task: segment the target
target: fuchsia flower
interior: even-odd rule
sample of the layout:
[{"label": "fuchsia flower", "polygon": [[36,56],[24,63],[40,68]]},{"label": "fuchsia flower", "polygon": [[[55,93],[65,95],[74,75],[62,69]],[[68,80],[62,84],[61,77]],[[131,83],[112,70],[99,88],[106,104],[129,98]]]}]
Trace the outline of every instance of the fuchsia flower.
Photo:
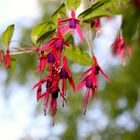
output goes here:
[{"label": "fuchsia flower", "polygon": [[40,59],[40,64],[36,70],[36,72],[40,71],[44,71],[46,65],[49,64],[49,72],[51,72],[53,67],[53,65],[56,61],[57,62],[55,58],[53,53],[51,53],[51,51],[46,55],[44,54],[44,50],[43,52],[42,50],[41,55],[38,59]]},{"label": "fuchsia flower", "polygon": [[69,48],[70,44],[63,40],[62,25],[61,21],[62,20],[58,19],[58,23],[57,36],[56,38],[51,38],[49,43],[45,45],[41,48],[42,51],[49,50],[47,49],[53,48],[53,52],[55,50],[57,50],[58,53],[58,51],[62,52],[63,48],[64,45],[68,46]]},{"label": "fuchsia flower", "polygon": [[[36,84],[34,85],[33,90],[34,88],[38,88],[37,91],[37,101],[38,101],[43,98],[44,100],[43,108],[44,112],[44,115],[46,115],[46,108],[49,107],[49,111],[50,111],[52,116],[54,117],[57,111],[57,102],[58,94],[60,91],[58,85],[60,78],[59,74],[54,68],[51,74],[52,75],[47,76],[41,80]],[[46,83],[46,89],[45,93],[42,93],[42,84],[43,84]],[[50,106],[49,104],[50,102]]]},{"label": "fuchsia flower", "polygon": [[50,39],[50,41],[47,45],[43,46],[41,50],[44,50],[42,51],[47,50],[49,50],[47,49],[53,48],[57,50],[58,51],[62,52],[63,48],[64,45],[69,46],[70,46],[70,44],[64,41],[62,37],[62,35],[59,31],[58,33],[58,37]]},{"label": "fuchsia flower", "polygon": [[68,22],[68,23],[64,29],[63,32],[63,34],[66,34],[70,29],[72,32],[73,35],[75,33],[75,29],[76,30],[78,34],[81,41],[83,41],[83,35],[80,28],[79,23],[80,25],[81,21],[75,18],[75,12],[73,9],[71,12],[71,18],[65,20],[61,20],[61,22]]},{"label": "fuchsia flower", "polygon": [[8,49],[7,48],[5,59],[5,63],[6,69],[8,69],[10,65],[10,53]]},{"label": "fuchsia flower", "polygon": [[[46,107],[48,106],[50,95],[51,97],[51,102],[49,107],[49,111],[51,111],[51,115],[54,117],[57,111],[57,101],[58,95],[60,91],[58,85],[60,78],[59,74],[58,73],[54,71],[50,77],[49,75],[49,78],[46,83],[46,92],[41,96],[44,96],[44,102],[43,107],[44,105],[43,109],[44,111],[44,115],[46,115]],[[52,105],[52,101],[53,99],[53,103]]]},{"label": "fuchsia flower", "polygon": [[[62,94],[65,98],[66,94],[66,80],[68,79],[70,83],[70,84],[74,91],[75,91],[75,87],[74,82],[72,76],[72,74],[70,70],[67,65],[67,59],[64,55],[63,60],[63,67],[61,69],[60,73],[60,77],[62,80]],[[64,102],[63,105],[64,107]]]},{"label": "fuchsia flower", "polygon": [[63,48],[64,48],[64,45],[68,47],[70,47],[70,44],[66,42],[63,38],[62,29],[61,21],[59,19],[58,22],[58,29],[57,33],[58,33],[56,38],[51,38],[49,43],[45,45],[41,48],[41,51],[46,51],[50,49],[52,50],[50,52],[54,55],[55,59],[57,62],[59,64]]},{"label": "fuchsia flower", "polygon": [[101,26],[101,22],[100,18],[99,18],[95,19],[95,20],[91,22],[90,26],[92,27],[90,28],[94,28],[95,26],[96,31],[100,31]]},{"label": "fuchsia flower", "polygon": [[132,51],[130,46],[125,44],[125,42],[124,38],[119,35],[118,35],[116,39],[111,46],[112,48],[112,53],[116,56],[122,55],[121,56],[121,60],[125,65],[126,61],[126,49],[127,49],[129,57],[133,56],[132,55]]},{"label": "fuchsia flower", "polygon": [[[42,99],[44,100],[43,107],[44,115],[46,115],[46,108],[49,108],[49,112],[50,111],[53,118],[55,117],[57,110],[57,99],[59,95],[63,99],[62,106],[64,106],[64,102],[66,102],[65,95],[66,97],[66,80],[68,79],[70,83],[70,84],[74,91],[75,91],[75,87],[74,82],[72,78],[72,74],[70,70],[67,65],[67,60],[65,56],[63,58],[63,65],[62,67],[56,63],[55,59],[52,53],[48,53],[46,57],[48,62],[49,63],[53,63],[51,72],[48,72],[48,76],[44,77],[44,78],[34,85],[33,89],[37,88],[37,93],[36,97],[38,102],[41,98]],[[45,84],[46,84],[46,90],[43,94],[42,91],[42,85]],[[62,88],[60,91],[59,86],[59,82],[62,78]]]},{"label": "fuchsia flower", "polygon": [[97,60],[95,56],[93,56],[93,60],[94,64],[90,67],[92,68],[90,68],[81,75],[81,79],[83,79],[80,84],[76,87],[76,91],[80,90],[84,85],[87,89],[86,88],[86,93],[84,97],[83,105],[84,109],[84,115],[86,112],[87,105],[88,103],[88,99],[90,95],[93,99],[95,92],[95,90],[98,89],[98,76],[100,72],[108,82],[109,80],[108,76],[103,72],[103,71],[97,62]]},{"label": "fuchsia flower", "polygon": [[[96,28],[95,29],[98,35],[99,32],[100,34],[101,28],[101,17],[99,17],[95,19],[90,23],[90,27],[92,28]],[[108,20],[111,18],[108,16],[105,17],[107,21]]]}]

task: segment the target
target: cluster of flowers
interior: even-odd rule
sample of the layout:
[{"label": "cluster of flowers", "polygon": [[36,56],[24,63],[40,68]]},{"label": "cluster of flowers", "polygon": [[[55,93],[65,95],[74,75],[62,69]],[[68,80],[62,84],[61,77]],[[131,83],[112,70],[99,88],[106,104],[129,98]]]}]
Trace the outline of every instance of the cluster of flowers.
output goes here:
[{"label": "cluster of flowers", "polygon": [[[47,64],[49,65],[49,68],[48,75],[38,82],[32,89],[37,88],[37,100],[44,99],[44,106],[43,104],[44,116],[46,113],[46,108],[49,107],[49,111],[50,111],[52,116],[54,117],[57,111],[57,99],[59,95],[63,98],[62,105],[63,107],[66,100],[66,83],[67,79],[68,79],[73,90],[75,93],[75,85],[72,76],[72,74],[67,64],[67,60],[66,56],[63,56],[63,51],[64,47],[70,47],[71,45],[63,39],[64,33],[65,35],[68,31],[70,29],[74,35],[75,30],[77,31],[79,36],[80,36],[81,40],[83,40],[82,33],[79,26],[80,22],[80,21],[75,18],[75,13],[73,10],[71,13],[72,18],[65,20],[58,19],[57,37],[53,38],[50,39],[49,43],[41,47],[39,51],[40,53],[40,58],[39,56],[40,63],[36,70],[36,72],[42,71],[43,72]],[[42,93],[42,84],[46,83],[46,89],[45,93]],[[64,22],[68,22],[68,23],[64,29],[62,27],[62,23]],[[62,81],[62,86],[63,87],[59,88],[59,82]],[[49,53],[45,54],[45,51]]]},{"label": "cluster of flowers", "polygon": [[[89,97],[93,98],[95,92],[98,88],[98,76],[100,72],[105,78],[105,79],[109,81],[108,77],[103,71],[99,65],[95,56],[94,54],[93,59],[93,65],[86,71],[82,74],[80,78],[81,82],[75,89],[75,85],[72,76],[72,74],[67,64],[67,60],[66,56],[63,56],[63,48],[66,47],[70,47],[70,44],[63,39],[63,36],[70,30],[74,36],[76,30],[81,41],[82,42],[83,41],[83,37],[82,32],[80,29],[80,25],[81,21],[75,18],[75,13],[73,10],[71,13],[71,18],[64,20],[58,19],[58,23],[57,36],[56,38],[51,38],[49,43],[43,46],[40,50],[40,64],[37,69],[36,72],[40,71],[44,71],[46,64],[49,64],[49,71],[47,76],[43,79],[38,82],[33,88],[38,88],[37,91],[37,100],[44,99],[44,107],[43,105],[44,114],[46,114],[46,108],[49,107],[50,112],[51,110],[51,115],[54,117],[57,111],[57,100],[58,96],[62,97],[63,101],[62,102],[62,106],[64,106],[64,102],[66,102],[66,80],[68,79],[72,88],[74,92],[76,92],[80,89],[85,86],[87,88],[86,93],[84,97],[84,104],[83,102],[84,110],[84,114],[86,111],[87,106]],[[123,38],[119,35],[118,35],[115,41],[112,45],[112,49],[115,56],[121,55],[122,57],[122,61],[125,61],[125,50],[127,47],[129,54],[130,55],[131,55],[131,51],[130,47],[125,45],[125,42]],[[91,28],[95,27],[97,31],[98,30],[99,30],[101,25],[100,22],[100,18],[98,18],[91,23]],[[41,86],[45,83],[46,83],[46,89],[45,93],[42,94],[42,90]],[[62,28],[62,23],[65,23],[63,22],[68,22],[64,28]],[[62,86],[63,87],[59,88],[59,81],[61,81],[62,79]],[[49,51],[50,52],[45,55],[44,51]],[[61,64],[61,60],[63,60],[62,62]]]},{"label": "cluster of flowers", "polygon": [[[63,51],[64,47],[70,47],[72,46],[68,42],[63,39],[64,35],[69,31],[71,31],[73,36],[74,35],[76,31],[82,43],[84,39],[82,32],[80,28],[81,21],[75,17],[75,13],[72,9],[71,14],[71,18],[65,20],[59,19],[58,18],[57,36],[53,38],[50,39],[48,43],[43,46],[38,50],[40,56],[36,59],[38,59],[40,63],[36,70],[36,72],[44,72],[47,64],[48,68],[49,66],[47,76],[43,77],[39,82],[34,85],[33,89],[37,88],[37,101],[41,100],[42,99],[44,100],[43,107],[44,115],[46,115],[46,109],[48,108],[53,118],[55,117],[57,110],[57,100],[59,96],[62,98],[62,104],[63,108],[66,101],[66,81],[68,80],[74,92],[76,92],[82,88],[82,87],[86,87],[86,93],[85,93],[83,105],[84,105],[84,114],[86,111],[89,97],[93,98],[96,90],[98,89],[98,76],[100,72],[108,82],[109,80],[108,76],[104,73],[104,72],[99,65],[95,55],[92,56],[93,64],[89,69],[82,74],[80,79],[81,81],[78,86],[75,87],[74,81],[72,77],[72,73],[68,65],[66,56],[63,55]],[[113,54],[116,56],[121,56],[122,61],[125,62],[126,60],[126,48],[128,51],[129,56],[131,56],[131,48],[130,46],[125,44],[125,41],[123,37],[119,34],[118,34],[113,44],[111,45],[112,47]],[[97,32],[100,28],[101,24],[100,18],[96,18],[91,24],[91,28],[95,28]],[[7,49],[5,57],[5,64],[6,68],[8,68],[10,63],[10,54],[9,49]],[[3,60],[3,54],[0,50],[0,65]],[[42,87],[45,83],[46,85],[46,89],[44,93],[43,94]],[[67,23],[64,28],[63,23]],[[61,89],[60,86],[60,81],[61,83]]]}]

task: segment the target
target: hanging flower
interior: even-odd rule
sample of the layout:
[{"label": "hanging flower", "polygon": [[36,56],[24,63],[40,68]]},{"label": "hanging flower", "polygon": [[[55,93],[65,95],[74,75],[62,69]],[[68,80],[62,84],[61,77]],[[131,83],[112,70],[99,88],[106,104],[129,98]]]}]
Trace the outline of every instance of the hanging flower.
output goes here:
[{"label": "hanging flower", "polygon": [[101,25],[101,20],[102,19],[99,18],[95,19],[95,20],[91,22],[90,26],[92,27],[90,28],[95,28],[97,30],[95,31],[100,31]]},{"label": "hanging flower", "polygon": [[54,51],[54,49],[61,52],[62,52],[64,44],[65,45],[69,47],[71,45],[65,41],[64,41],[63,37],[62,24],[60,19],[58,19],[58,24],[57,33],[57,37],[53,38],[51,38],[49,43],[43,46],[41,49],[41,50],[45,51],[43,50],[47,50],[51,48],[55,48],[52,50]]},{"label": "hanging flower", "polygon": [[126,45],[125,42],[124,38],[119,35],[116,37],[116,39],[111,46],[112,48],[112,52],[114,56],[121,56],[121,60],[124,65],[126,62],[126,49],[128,52],[129,57],[133,56],[132,55],[132,50],[130,46],[131,45]]},{"label": "hanging flower", "polygon": [[[57,110],[57,99],[60,94],[61,98],[62,96],[63,102],[67,100],[65,98],[62,94],[59,88],[60,75],[58,69],[60,68],[53,67],[52,73],[45,77],[37,83],[34,85],[33,89],[38,88],[37,91],[37,101],[41,100],[42,99],[44,100],[43,107],[44,115],[46,115],[46,109],[49,108],[49,110],[53,118],[55,117]],[[46,90],[43,94],[42,91],[42,86],[45,82],[46,86]]]},{"label": "hanging flower", "polygon": [[71,12],[71,18],[65,20],[61,20],[61,22],[68,22],[68,23],[64,29],[63,32],[63,34],[65,34],[70,30],[71,30],[73,35],[74,35],[75,31],[76,30],[78,34],[81,41],[83,41],[83,36],[82,32],[80,28],[80,25],[78,25],[82,22],[80,20],[76,19],[75,15],[75,11],[73,9]]},{"label": "hanging flower", "polygon": [[86,110],[88,102],[89,96],[93,97],[91,98],[93,99],[95,92],[95,90],[99,89],[98,88],[98,76],[100,72],[104,77],[105,79],[109,81],[109,78],[108,77],[101,68],[97,62],[97,60],[95,56],[93,56],[93,60],[94,64],[90,67],[92,68],[90,68],[81,75],[81,79],[83,79],[80,84],[76,87],[76,91],[80,90],[81,88],[85,86],[86,88],[86,92],[84,98],[83,104],[84,110],[84,115],[86,112]]},{"label": "hanging flower", "polygon": [[44,51],[49,49],[53,47],[58,51],[58,50],[62,52],[63,48],[64,45],[68,46],[69,48],[70,44],[64,41],[62,37],[62,35],[63,34],[59,33],[58,37],[50,39],[50,42],[42,47],[41,50]]},{"label": "hanging flower", "polygon": [[58,20],[58,26],[57,33],[57,37],[53,38],[51,38],[49,43],[45,45],[41,48],[41,51],[46,51],[50,49],[52,51],[50,51],[54,56],[57,63],[59,64],[60,62],[62,51],[64,47],[65,46],[70,47],[70,44],[63,39],[62,29],[62,25],[60,20]]},{"label": "hanging flower", "polygon": [[[73,88],[73,91],[75,91],[75,86],[72,76],[72,74],[70,70],[67,65],[67,59],[64,55],[63,60],[63,67],[61,69],[60,73],[60,77],[62,80],[62,94],[65,98],[66,94],[66,80],[68,79],[72,88]],[[64,103],[63,101],[63,105],[64,107]]]}]

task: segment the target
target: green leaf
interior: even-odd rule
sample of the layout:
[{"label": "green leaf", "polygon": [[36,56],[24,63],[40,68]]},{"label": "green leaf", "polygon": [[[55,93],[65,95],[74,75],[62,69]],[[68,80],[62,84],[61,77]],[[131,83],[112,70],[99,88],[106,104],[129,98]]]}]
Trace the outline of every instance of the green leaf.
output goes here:
[{"label": "green leaf", "polygon": [[66,4],[68,8],[72,10],[73,9],[75,9],[76,10],[79,6],[81,2],[81,0],[66,0]]},{"label": "green leaf", "polygon": [[58,18],[63,18],[66,14],[66,8],[64,3],[62,3],[60,7],[55,11],[51,17],[51,21],[55,24],[57,25],[57,22]]},{"label": "green leaf", "polygon": [[64,56],[65,55],[71,60],[74,62],[84,66],[91,66],[93,62],[93,61],[89,55],[88,56],[87,52],[78,47],[74,48],[71,47],[67,48],[69,47],[65,48],[64,52]]},{"label": "green leaf", "polygon": [[111,12],[107,11],[106,9],[111,7],[112,3],[111,1],[103,0],[101,1],[99,1],[93,5],[93,6],[81,13],[78,17],[78,18],[83,20],[83,21],[87,22],[94,19],[94,18],[102,16],[106,16],[111,15]]},{"label": "green leaf", "polygon": [[94,20],[95,18],[105,16],[110,16],[118,14],[122,14],[122,12],[124,9],[125,8],[126,8],[128,4],[127,4],[126,0],[98,0],[96,3],[89,8],[83,12],[77,17],[80,19],[82,19],[83,22],[90,22]]},{"label": "green leaf", "polygon": [[47,22],[39,24],[32,29],[31,38],[33,43],[36,44],[40,43],[40,42],[45,40],[47,37],[48,36],[53,32],[55,31],[56,27],[50,20],[49,22]]},{"label": "green leaf", "polygon": [[4,46],[7,50],[9,47],[10,42],[14,32],[14,25],[9,25],[11,26],[8,26],[6,30],[2,33],[2,41],[4,45]]}]

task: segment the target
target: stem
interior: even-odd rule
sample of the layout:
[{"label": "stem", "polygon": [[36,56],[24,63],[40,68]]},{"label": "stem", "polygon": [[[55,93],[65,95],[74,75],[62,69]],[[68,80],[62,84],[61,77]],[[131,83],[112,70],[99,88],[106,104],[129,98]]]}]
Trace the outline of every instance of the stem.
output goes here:
[{"label": "stem", "polygon": [[37,50],[29,50],[27,51],[22,51],[10,53],[10,55],[15,55],[24,54],[28,53],[26,54],[34,52]]},{"label": "stem", "polygon": [[92,34],[90,29],[90,25],[89,27],[88,31],[89,29],[88,34],[86,38],[87,43],[91,53],[91,54],[93,58],[94,54],[92,48]]},{"label": "stem", "polygon": [[11,43],[16,42],[22,43],[29,46],[33,46],[33,45],[25,41],[12,40],[11,42],[10,40]]}]

